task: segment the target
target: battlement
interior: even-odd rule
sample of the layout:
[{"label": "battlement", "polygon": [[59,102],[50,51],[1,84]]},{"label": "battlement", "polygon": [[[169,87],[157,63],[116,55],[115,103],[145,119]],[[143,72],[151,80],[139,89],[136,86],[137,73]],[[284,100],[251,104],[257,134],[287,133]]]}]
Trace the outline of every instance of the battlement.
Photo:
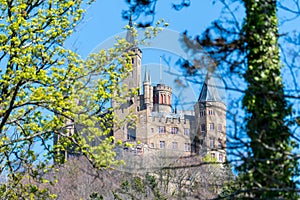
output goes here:
[{"label": "battlement", "polygon": [[166,91],[172,93],[172,88],[164,84],[156,84],[158,85],[154,86],[154,91]]}]

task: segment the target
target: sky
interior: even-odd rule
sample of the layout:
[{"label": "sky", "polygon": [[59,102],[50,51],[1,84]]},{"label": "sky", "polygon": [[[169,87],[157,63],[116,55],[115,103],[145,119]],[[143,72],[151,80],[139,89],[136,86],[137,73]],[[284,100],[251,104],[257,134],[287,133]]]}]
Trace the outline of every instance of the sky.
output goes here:
[{"label": "sky", "polygon": [[[214,5],[213,0],[191,0],[191,6],[187,7],[180,11],[175,11],[172,7],[172,2],[178,3],[182,0],[158,0],[154,22],[162,18],[170,25],[166,31],[161,33],[162,37],[158,36],[152,43],[152,48],[143,48],[143,67],[147,65],[151,72],[153,84],[159,82],[159,76],[160,56],[170,57],[183,56],[178,39],[178,35],[186,30],[188,31],[189,35],[194,36],[203,32],[215,20],[219,18],[223,5],[218,0]],[[96,49],[105,46],[105,44],[112,44],[115,37],[124,31],[124,27],[129,23],[122,18],[122,11],[128,9],[124,0],[98,0],[88,7],[84,18],[71,38],[67,41],[66,46],[76,51],[84,58]],[[178,96],[180,95],[183,101],[189,102],[188,109],[192,109],[193,103],[190,103],[198,98],[202,84],[193,84],[188,87],[187,91],[183,91],[173,86],[174,80],[177,76],[172,77],[164,78],[165,83],[171,85]],[[226,101],[228,113],[231,112],[234,116],[238,111],[242,123],[243,122],[244,114],[241,109],[237,110],[232,110],[230,106],[241,108],[241,102],[242,94],[238,94],[233,91],[226,91]],[[279,31],[281,34],[294,29],[298,27],[299,18],[298,21],[289,21],[282,25],[281,22]],[[283,78],[286,88],[295,83],[291,81],[290,69],[285,67],[283,70],[284,75]],[[162,66],[163,65],[164,72],[170,69],[180,71],[175,66],[174,58],[169,66],[163,58]],[[242,7],[239,11],[234,11],[235,16],[241,22],[244,15]],[[280,22],[287,17],[294,17],[281,10],[279,10]],[[299,101],[295,101],[291,101],[300,116],[300,106]],[[237,82],[235,87],[245,88],[245,83]],[[300,70],[293,72],[300,77]],[[292,1],[279,1],[285,3]],[[164,76],[169,76],[170,74],[165,73]],[[204,79],[205,75],[199,79]]]},{"label": "sky", "polygon": [[[172,7],[172,3],[181,1],[168,0],[158,1],[154,22],[163,19],[170,25],[150,42],[150,46],[141,47],[143,54],[142,66],[143,72],[146,65],[150,71],[153,84],[161,83],[159,72],[162,65],[163,79],[162,83],[172,86],[174,95],[173,100],[176,98],[179,102],[184,102],[178,110],[185,109],[192,110],[194,103],[198,97],[202,86],[201,84],[192,84],[185,82],[186,88],[178,87],[174,84],[174,79],[180,79],[180,69],[176,65],[176,61],[181,57],[187,58],[187,54],[181,48],[182,44],[178,41],[181,33],[187,30],[189,34],[193,36],[201,33],[210,25],[213,20],[217,19],[220,14],[220,10],[222,6],[220,3],[213,4],[211,0],[203,1],[192,1],[190,7],[185,8],[180,11],[175,11]],[[97,49],[106,48],[113,45],[116,36],[120,35],[124,37],[125,31],[124,27],[129,23],[122,18],[122,11],[128,8],[124,0],[98,0],[87,8],[83,21],[80,23],[75,32],[67,42],[65,46],[78,52],[84,58]],[[204,81],[205,74],[199,79]]]},{"label": "sky", "polygon": [[[180,43],[178,39],[179,34],[187,30],[190,36],[194,36],[203,32],[215,20],[219,18],[223,5],[218,2],[214,4],[212,0],[191,0],[191,6],[180,11],[176,11],[172,9],[171,2],[179,2],[182,0],[160,0],[158,2],[154,22],[163,18],[169,25],[168,29],[152,41],[152,46],[148,48],[142,47],[143,55],[143,68],[147,65],[151,72],[153,83],[157,83],[161,80],[159,74],[161,63],[160,55],[167,59],[170,57],[173,58],[177,56],[184,56],[184,52],[180,48]],[[97,49],[113,44],[117,35],[125,35],[124,28],[129,22],[122,18],[122,11],[128,9],[124,0],[98,0],[88,7],[83,20],[81,23],[80,23],[75,32],[66,43],[66,47],[76,51],[84,58]],[[189,103],[195,101],[200,94],[201,84],[196,84],[190,85],[186,90],[179,89],[174,86],[174,81],[178,76],[172,76],[172,73],[164,73],[163,82],[172,86],[176,93],[176,97],[183,101],[188,102],[187,109],[192,109],[193,103]],[[169,66],[163,58],[163,71],[167,71],[176,73],[180,70],[174,66],[174,59]],[[234,124],[230,124],[230,117],[229,112],[235,114],[237,110],[230,110],[231,103],[227,102],[227,132],[230,132],[230,126],[234,128]],[[241,93],[236,101],[231,101],[234,107],[241,107]],[[237,95],[233,93],[227,92],[227,99],[234,99]],[[243,16],[242,10],[234,14],[241,19]],[[288,24],[285,30],[294,28],[296,24]],[[244,119],[243,111],[240,115],[242,123]],[[203,75],[202,79],[206,78]],[[288,77],[283,80],[287,80]],[[237,84],[239,88],[241,86]],[[239,120],[235,118],[233,120]]]},{"label": "sky", "polygon": [[[68,42],[68,46],[75,47],[82,56],[85,57],[98,45],[107,39],[125,30],[123,28],[129,23],[121,17],[122,10],[127,10],[127,6],[124,0],[98,0],[87,8],[84,19],[76,30],[76,32]],[[180,11],[171,10],[171,2],[177,2],[173,0],[164,0],[157,3],[157,12],[155,16],[155,21],[163,18],[167,22],[169,23],[169,29],[180,32],[180,33],[186,30],[192,35],[199,34],[215,19],[219,16],[221,5],[220,3],[213,4],[211,0],[199,1],[192,1],[191,6]]]}]

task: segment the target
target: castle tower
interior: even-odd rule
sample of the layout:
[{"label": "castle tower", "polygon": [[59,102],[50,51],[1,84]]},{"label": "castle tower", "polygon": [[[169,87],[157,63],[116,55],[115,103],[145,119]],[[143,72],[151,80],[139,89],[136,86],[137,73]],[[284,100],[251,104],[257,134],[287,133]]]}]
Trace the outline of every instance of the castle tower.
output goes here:
[{"label": "castle tower", "polygon": [[172,109],[171,107],[172,99],[172,88],[163,84],[156,84],[158,85],[153,88],[154,99],[153,106],[153,111],[156,112],[160,112],[171,113]]},{"label": "castle tower", "polygon": [[[141,67],[142,51],[136,45],[135,39],[133,35],[131,30],[128,30],[126,34],[126,41],[133,45],[133,48],[130,49],[130,53],[132,53],[131,59],[132,65],[132,71],[131,71],[129,76],[125,79],[124,78],[123,84],[126,84],[128,88],[129,89],[133,88],[137,88],[141,87]],[[131,16],[130,15],[129,25],[131,29],[133,26]]]},{"label": "castle tower", "polygon": [[[131,56],[132,70],[126,78],[122,81],[122,85],[128,88],[128,92],[132,89],[140,89],[141,85],[141,67],[142,51],[137,46],[133,35],[131,30],[129,29],[126,34],[126,41],[132,45],[132,47],[129,52]],[[113,100],[112,101],[112,107],[116,108],[115,113],[121,121],[123,120],[133,111],[137,112],[140,108],[140,99],[138,95],[128,97],[126,102],[120,105]],[[135,140],[136,136],[136,128],[129,124],[125,124],[120,127],[115,125],[114,128],[114,136],[116,140],[120,140],[124,141],[129,140]],[[129,27],[132,28],[133,26],[131,16],[129,22]]]},{"label": "castle tower", "polygon": [[198,100],[195,106],[196,128],[196,134],[195,138],[193,142],[193,151],[202,156],[209,154],[214,157],[220,162],[224,162],[226,158],[226,106],[221,98],[212,73],[208,72],[204,83],[202,87],[200,95]]}]

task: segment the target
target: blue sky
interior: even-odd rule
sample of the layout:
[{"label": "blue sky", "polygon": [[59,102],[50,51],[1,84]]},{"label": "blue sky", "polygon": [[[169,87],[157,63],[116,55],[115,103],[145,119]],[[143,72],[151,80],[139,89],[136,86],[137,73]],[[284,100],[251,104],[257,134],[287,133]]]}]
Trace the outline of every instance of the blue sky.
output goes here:
[{"label": "blue sky", "polygon": [[[127,9],[127,6],[124,0],[98,0],[86,9],[87,11],[83,20],[73,35],[65,45],[70,48],[74,49],[84,58],[97,47],[101,46],[102,43],[112,38],[123,31],[124,31],[123,27],[129,23],[121,17],[122,10]],[[155,21],[163,18],[169,25],[168,29],[174,33],[181,33],[186,30],[192,36],[202,33],[207,27],[211,25],[211,22],[219,18],[223,6],[218,0],[214,5],[212,0],[191,0],[191,6],[180,11],[171,10],[171,2],[179,2],[182,0],[160,0],[158,3],[155,17]],[[152,64],[159,67],[159,58],[163,53],[160,51],[153,52],[151,49],[143,50],[143,64],[145,65]],[[241,93],[229,92],[227,90],[227,97],[231,102],[227,102],[227,106],[241,107]],[[298,27],[299,21],[294,20],[281,26],[280,33],[284,33]],[[290,86],[291,80],[290,70],[287,67],[283,69],[284,76],[283,80],[285,83],[286,88],[291,87],[292,89],[293,85]],[[193,98],[197,98],[200,91],[201,84],[195,84],[191,87],[194,91],[194,95],[181,95],[184,96],[193,96]],[[292,17],[292,16],[281,10],[279,13],[281,21],[287,16]],[[243,8],[239,12],[235,12],[235,16],[241,21],[243,16]],[[291,103],[295,104],[294,108],[300,113],[299,108],[299,102],[291,100]],[[246,86],[244,83],[234,83],[241,89]],[[242,120],[244,115],[242,112],[240,115]],[[151,73],[158,70],[156,69],[151,71]],[[155,83],[155,79],[152,76],[152,79]],[[162,39],[158,43],[162,44]],[[173,45],[172,40],[169,45]],[[297,74],[297,71],[292,72]],[[229,82],[232,80],[226,80]]]},{"label": "blue sky", "polygon": [[[74,49],[84,58],[95,48],[108,39],[125,30],[123,28],[128,22],[121,17],[122,10],[127,9],[127,6],[124,0],[98,0],[88,7],[84,18],[80,25],[78,26],[76,31],[68,41],[66,44],[67,47]],[[169,24],[168,29],[181,34],[185,29],[192,36],[202,33],[211,23],[213,21],[219,17],[223,6],[218,0],[214,5],[212,0],[191,0],[191,6],[180,11],[171,10],[171,2],[181,2],[181,0],[160,0],[157,4],[157,8],[155,17],[155,21],[164,18]],[[144,51],[143,58],[143,64],[153,63],[159,66],[159,56],[160,52],[156,52],[156,53]],[[299,23],[299,19],[286,23],[280,27],[280,34],[297,28]],[[289,68],[283,68],[285,86],[292,88],[291,76]],[[279,13],[281,21],[286,17],[294,17],[281,9]],[[235,13],[236,17],[241,21],[243,16],[243,9],[240,9],[240,11]],[[193,88],[197,96],[199,92],[199,84]],[[293,7],[290,1],[280,1],[286,5]],[[300,74],[299,70],[294,72],[296,75]]]},{"label": "blue sky", "polygon": [[[172,7],[172,2],[177,2],[173,0],[164,0],[158,2],[154,21],[164,19],[169,25],[167,32],[161,33],[162,37],[159,36],[152,41],[152,48],[147,47],[142,49],[143,53],[143,68],[146,64],[150,70],[153,83],[159,83],[159,74],[158,74],[160,63],[160,56],[163,56],[162,66],[164,72],[174,70],[174,74],[178,73],[179,68],[174,67],[179,55],[185,54],[181,49],[178,37],[183,31],[188,30],[189,35],[196,35],[202,32],[210,25],[212,21],[218,18],[220,14],[220,9],[222,6],[220,3],[214,4],[210,0],[204,1],[192,1],[191,6],[180,11],[175,11]],[[103,43],[108,43],[112,45],[115,37],[120,34],[124,34],[124,27],[129,23],[122,18],[122,10],[126,10],[127,6],[124,0],[99,0],[88,7],[83,20],[77,28],[76,31],[67,42],[65,46],[77,51],[84,59],[96,48],[104,47]],[[191,85],[186,88],[179,88],[174,85],[174,80],[180,76],[164,73],[164,83],[172,86],[175,94],[180,100],[188,103],[183,109],[193,109],[193,103],[198,97],[201,88],[201,84],[195,84]],[[171,60],[169,67],[165,61],[166,57]]]},{"label": "blue sky", "polygon": [[[127,9],[127,6],[124,0],[99,0],[88,7],[83,21],[78,27],[76,32],[67,43],[68,47],[76,48],[81,55],[85,57],[99,44],[108,38],[122,31],[122,29],[128,22],[121,17],[122,10]],[[157,3],[157,12],[155,16],[155,21],[164,18],[169,24],[169,29],[176,31],[182,32],[187,29],[192,36],[200,33],[215,19],[219,16],[220,12],[221,4],[217,3],[213,5],[212,1],[208,0],[204,1],[195,0],[191,2],[191,6],[180,11],[179,12],[171,9],[171,2],[177,2],[173,0],[164,0]]]}]

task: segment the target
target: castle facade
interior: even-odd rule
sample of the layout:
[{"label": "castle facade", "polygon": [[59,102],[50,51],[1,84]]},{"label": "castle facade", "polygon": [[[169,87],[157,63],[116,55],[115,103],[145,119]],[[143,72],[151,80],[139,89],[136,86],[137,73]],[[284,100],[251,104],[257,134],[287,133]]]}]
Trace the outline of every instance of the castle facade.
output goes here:
[{"label": "castle facade", "polygon": [[[224,162],[226,158],[226,106],[223,99],[221,98],[212,73],[208,72],[201,90],[197,101],[194,106],[194,110],[182,110],[178,111],[172,108],[172,87],[161,83],[152,85],[149,70],[145,68],[142,80],[142,50],[135,46],[132,50],[134,53],[132,60],[133,69],[131,73],[123,82],[129,89],[136,88],[140,88],[139,94],[128,98],[126,102],[120,105],[112,100],[112,106],[117,108],[114,113],[121,119],[125,119],[126,116],[134,114],[137,118],[135,126],[131,124],[125,124],[121,127],[115,128],[113,134],[116,141],[120,140],[126,142],[138,144],[136,152],[142,154],[146,150],[147,151],[168,150],[172,152],[183,156],[196,155],[204,156],[209,154],[220,162]],[[132,38],[129,31],[126,36],[127,41],[131,42]]]}]

